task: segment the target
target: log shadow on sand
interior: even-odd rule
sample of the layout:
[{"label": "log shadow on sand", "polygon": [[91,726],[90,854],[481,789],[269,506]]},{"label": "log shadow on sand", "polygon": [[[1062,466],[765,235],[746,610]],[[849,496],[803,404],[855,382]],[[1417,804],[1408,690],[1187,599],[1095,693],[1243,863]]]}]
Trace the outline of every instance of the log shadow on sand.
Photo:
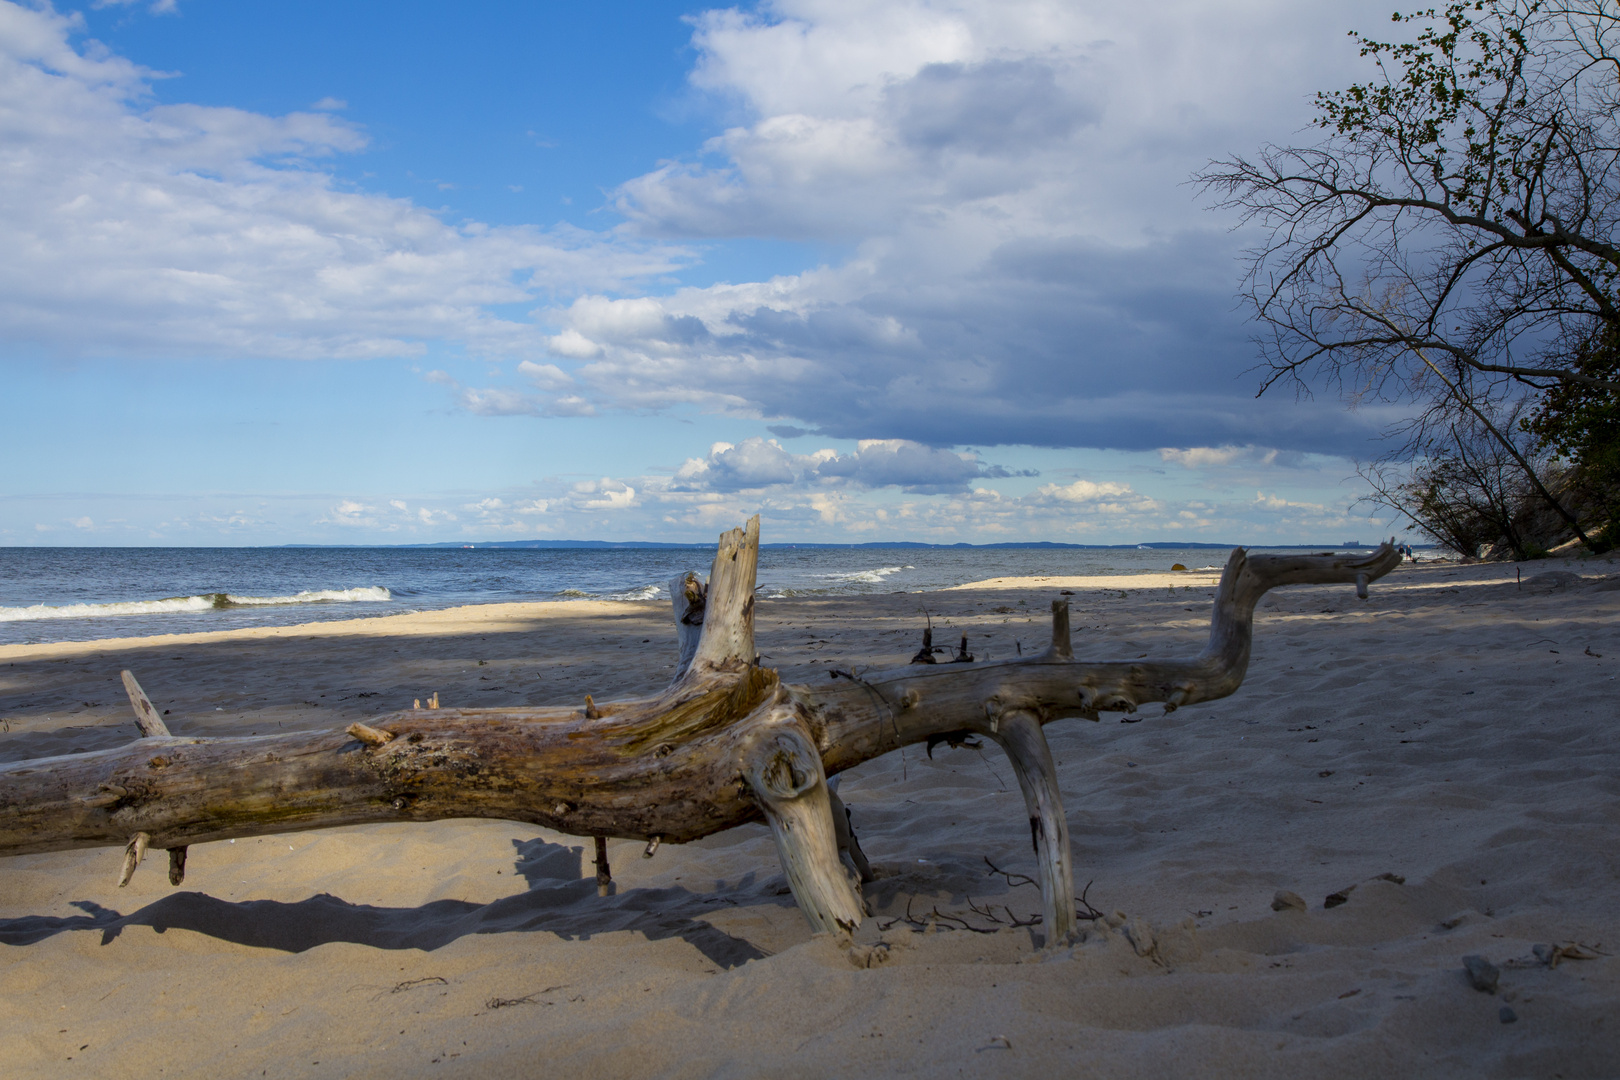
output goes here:
[{"label": "log shadow on sand", "polygon": [[[86,914],[73,916],[24,916],[0,920],[0,945],[26,946],[68,931],[100,930],[104,946],[116,939],[126,926],[147,926],[159,933],[180,928],[244,946],[300,953],[325,943],[344,942],[377,948],[434,950],[469,934],[545,932],[564,940],[587,940],[596,934],[635,930],[651,941],[680,937],[717,966],[728,969],[769,954],[700,918],[713,909],[709,898],[681,887],[632,888],[605,898],[598,896],[594,879],[579,878],[581,849],[536,840],[514,841],[516,868],[530,883],[528,891],[484,904],[458,900],[438,900],[410,908],[355,904],[325,892],[294,903],[272,900],[229,901],[191,890],[171,894],[128,915],[84,899],[71,904]],[[760,896],[761,903],[779,902],[775,896]],[[566,880],[571,866],[575,880]]]}]

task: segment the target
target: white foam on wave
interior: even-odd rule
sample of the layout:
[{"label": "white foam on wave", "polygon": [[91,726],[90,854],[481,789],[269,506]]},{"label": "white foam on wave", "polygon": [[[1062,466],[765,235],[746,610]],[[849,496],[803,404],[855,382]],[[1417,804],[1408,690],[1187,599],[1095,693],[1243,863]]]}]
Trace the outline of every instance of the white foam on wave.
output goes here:
[{"label": "white foam on wave", "polygon": [[817,578],[829,581],[870,584],[881,584],[888,576],[915,568],[911,566],[893,566],[859,571],[811,575]]},{"label": "white foam on wave", "polygon": [[0,622],[10,622],[198,612],[242,607],[292,605],[312,603],[379,602],[392,599],[388,588],[378,586],[336,590],[308,590],[285,596],[243,596],[226,593],[215,593],[146,601],[133,601],[92,604],[38,605],[23,607],[0,607]]},{"label": "white foam on wave", "polygon": [[662,587],[657,585],[649,585],[608,595],[605,599],[621,601],[642,601],[656,599],[663,593]]},{"label": "white foam on wave", "polygon": [[335,590],[308,590],[287,596],[264,597],[242,596],[227,593],[225,606],[256,606],[332,602],[377,602],[391,600],[391,594],[388,588],[377,586]]},{"label": "white foam on wave", "polygon": [[571,600],[580,599],[618,601],[642,601],[655,599],[663,593],[663,589],[657,585],[647,585],[618,592],[606,594],[594,593],[572,588],[560,590],[554,595],[560,599]]}]

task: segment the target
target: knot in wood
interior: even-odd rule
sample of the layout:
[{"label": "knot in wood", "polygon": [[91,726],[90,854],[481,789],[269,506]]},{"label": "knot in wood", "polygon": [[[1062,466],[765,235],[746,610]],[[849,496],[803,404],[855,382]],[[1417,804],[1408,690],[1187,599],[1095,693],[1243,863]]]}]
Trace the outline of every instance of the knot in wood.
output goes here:
[{"label": "knot in wood", "polygon": [[813,776],[793,754],[779,751],[772,754],[762,770],[762,777],[767,788],[775,795],[782,798],[794,798],[813,785]]},{"label": "knot in wood", "polygon": [[785,734],[779,734],[770,737],[758,751],[754,770],[758,783],[772,798],[784,800],[795,799],[817,785],[821,778],[820,759],[812,760],[811,753],[802,740]]}]

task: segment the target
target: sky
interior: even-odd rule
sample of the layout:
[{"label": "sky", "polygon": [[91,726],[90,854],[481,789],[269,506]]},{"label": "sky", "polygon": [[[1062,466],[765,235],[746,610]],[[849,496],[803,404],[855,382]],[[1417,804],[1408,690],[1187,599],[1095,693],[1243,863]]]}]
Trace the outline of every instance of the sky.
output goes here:
[{"label": "sky", "polygon": [[1353,461],[1374,457],[1398,412],[1259,388],[1253,332],[1237,302],[1246,234],[1187,182],[1209,159],[1311,140],[1312,94],[1369,77],[1348,30],[1385,30],[1388,5],[1270,0],[1118,2],[781,0],[727,8],[671,2],[132,0],[0,3],[0,545],[230,545],[552,539],[704,541],[760,512],[765,541],[1336,543],[1394,532],[1359,503]]}]

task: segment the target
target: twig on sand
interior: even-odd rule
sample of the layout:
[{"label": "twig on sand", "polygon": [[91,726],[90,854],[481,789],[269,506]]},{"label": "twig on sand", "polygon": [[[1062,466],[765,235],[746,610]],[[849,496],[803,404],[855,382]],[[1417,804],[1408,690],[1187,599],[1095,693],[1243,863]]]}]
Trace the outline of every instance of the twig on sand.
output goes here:
[{"label": "twig on sand", "polygon": [[[397,983],[393,987],[382,990],[374,995],[370,1000],[374,1002],[384,997],[409,991],[427,985],[438,985],[449,986],[448,980],[439,976],[427,976]],[[365,987],[358,986],[351,989],[359,990]]]},{"label": "twig on sand", "polygon": [[560,984],[516,998],[506,998],[492,997],[485,1002],[486,1009],[492,1010],[524,1004],[534,1004],[551,1005],[553,1002],[539,1001],[535,1000],[546,994],[565,988],[568,984]]},{"label": "twig on sand", "polygon": [[1010,873],[1002,870],[993,863],[986,855],[983,859],[990,868],[986,876],[1002,876],[1010,886],[1034,885],[1038,884],[1034,879],[1024,875]]},{"label": "twig on sand", "polygon": [[1102,918],[1104,913],[1092,906],[1087,897],[1093,881],[1088,881],[1080,896],[1075,898],[1078,905],[1076,912],[1076,918],[1093,921]]}]

